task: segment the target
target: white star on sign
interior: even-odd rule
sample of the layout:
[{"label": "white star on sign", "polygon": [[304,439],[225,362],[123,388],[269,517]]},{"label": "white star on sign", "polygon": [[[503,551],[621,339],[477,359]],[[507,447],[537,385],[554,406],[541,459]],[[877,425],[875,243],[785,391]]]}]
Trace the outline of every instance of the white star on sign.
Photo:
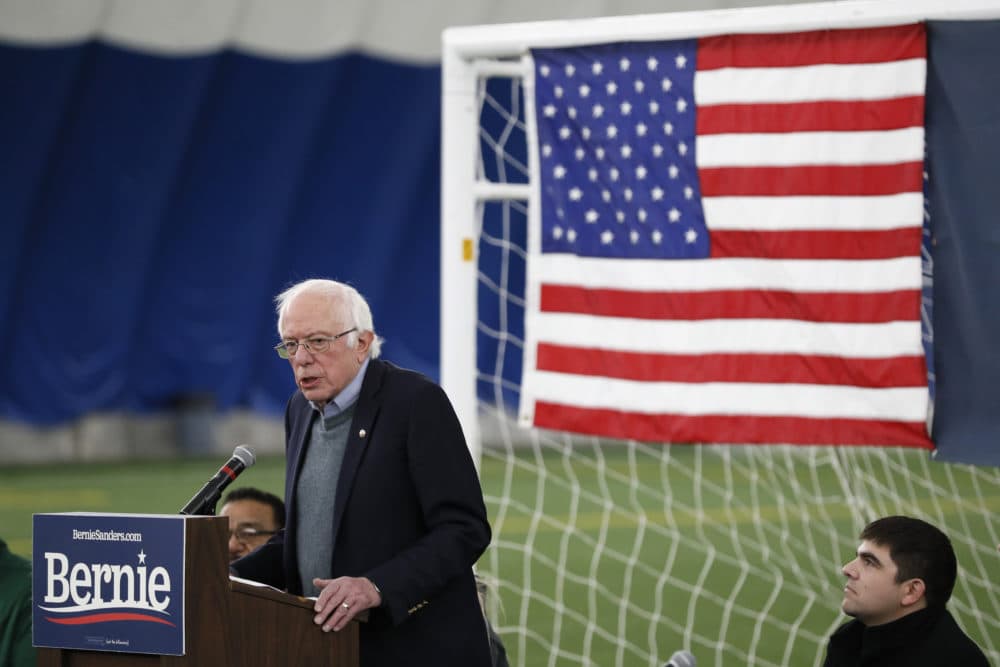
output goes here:
[{"label": "white star on sign", "polygon": [[622,157],[627,159],[631,156],[632,150],[628,144],[623,144],[620,150]]},{"label": "white star on sign", "polygon": [[553,175],[555,179],[561,179],[565,176],[566,172],[566,168],[562,165],[556,165],[553,169]]},{"label": "white star on sign", "polygon": [[641,80],[636,80],[634,83],[634,88],[637,94],[638,93],[642,93],[644,89],[645,83]]},{"label": "white star on sign", "polygon": [[661,82],[661,87],[664,92],[668,92],[672,87],[672,81],[668,77],[664,77]]},{"label": "white star on sign", "polygon": [[650,101],[649,105],[649,110],[650,114],[654,114],[658,113],[659,109],[659,103],[654,100],[655,101]]},{"label": "white star on sign", "polygon": [[674,223],[678,222],[681,216],[681,212],[675,207],[670,209],[668,213],[668,218],[669,222]]},{"label": "white star on sign", "polygon": [[640,165],[635,170],[636,177],[638,180],[642,180],[647,176],[647,171],[646,166]]},{"label": "white star on sign", "polygon": [[649,71],[656,71],[658,64],[658,60],[654,57],[650,56],[646,61],[647,67]]},{"label": "white star on sign", "polygon": [[563,235],[563,229],[558,225],[553,227],[552,231],[552,235],[554,239],[559,240]]},{"label": "white star on sign", "polygon": [[683,98],[679,98],[677,102],[676,106],[678,113],[683,113],[686,111],[688,104]]},{"label": "white star on sign", "polygon": [[590,88],[588,84],[584,84],[579,87],[579,93],[581,97],[588,97],[590,92]]},{"label": "white star on sign", "polygon": [[697,231],[690,227],[685,234],[685,239],[687,243],[692,244],[697,240],[698,236]]},{"label": "white star on sign", "polygon": [[609,81],[606,85],[606,91],[609,96],[616,94],[617,90],[617,84],[613,81]]},{"label": "white star on sign", "polygon": [[641,208],[637,212],[637,217],[640,223],[645,223],[647,217],[647,213],[645,209]]},{"label": "white star on sign", "polygon": [[663,199],[664,195],[664,190],[658,186],[657,186],[652,189],[651,194],[651,198],[655,201],[659,201]]},{"label": "white star on sign", "polygon": [[565,139],[569,138],[571,134],[571,129],[566,126],[560,127],[559,134],[560,138]]},{"label": "white star on sign", "polygon": [[544,113],[546,117],[553,117],[556,113],[556,106],[549,104],[544,107]]},{"label": "white star on sign", "polygon": [[138,556],[139,563],[140,565],[145,564],[146,555],[142,549],[141,549],[139,553],[137,554]]},{"label": "white star on sign", "polygon": [[588,223],[596,223],[599,217],[599,215],[597,211],[593,209],[588,209],[585,214],[585,221]]},{"label": "white star on sign", "polygon": [[617,127],[614,125],[609,125],[606,131],[607,137],[612,139],[617,136]]},{"label": "white star on sign", "polygon": [[592,73],[596,76],[601,74],[603,69],[602,63],[598,61],[592,64]]},{"label": "white star on sign", "polygon": [[582,191],[579,187],[574,187],[569,191],[568,196],[571,201],[579,201],[582,197]]},{"label": "white star on sign", "polygon": [[567,232],[566,236],[568,241],[571,243],[575,242],[577,235],[577,234],[573,228],[570,228]]},{"label": "white star on sign", "polygon": [[633,106],[627,101],[620,104],[620,113],[623,115],[629,115]]},{"label": "white star on sign", "polygon": [[575,67],[571,64],[567,64],[565,67],[565,72],[567,77],[572,77],[575,72]]},{"label": "white star on sign", "polygon": [[671,179],[676,179],[679,174],[679,168],[675,164],[671,164],[668,168],[668,174]]},{"label": "white star on sign", "polygon": [[613,242],[614,238],[614,234],[609,230],[605,230],[601,235],[601,242],[605,245],[609,245]]},{"label": "white star on sign", "polygon": [[539,69],[540,72],[543,77],[547,77],[550,73],[550,69],[548,65],[541,65]]},{"label": "white star on sign", "polygon": [[629,235],[631,243],[634,245],[639,241],[639,232],[636,230],[632,230]]},{"label": "white star on sign", "polygon": [[661,243],[663,235],[659,230],[654,230],[652,233],[652,239],[654,243],[658,245]]},{"label": "white star on sign", "polygon": [[630,65],[630,61],[626,58],[622,57],[619,62],[619,66],[621,71],[628,71]]},{"label": "white star on sign", "polygon": [[686,65],[687,59],[683,54],[679,54],[675,59],[675,64],[678,69],[684,69]]}]

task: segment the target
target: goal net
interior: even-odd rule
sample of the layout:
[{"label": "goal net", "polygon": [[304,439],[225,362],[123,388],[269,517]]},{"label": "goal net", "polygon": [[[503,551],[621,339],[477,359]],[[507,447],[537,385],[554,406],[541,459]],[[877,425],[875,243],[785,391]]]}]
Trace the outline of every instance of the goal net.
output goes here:
[{"label": "goal net", "polygon": [[[452,398],[478,460],[495,539],[476,568],[492,586],[486,609],[514,665],[662,665],[675,650],[691,650],[700,665],[821,665],[830,633],[845,620],[839,611],[844,579],[839,567],[853,557],[861,527],[874,518],[897,513],[923,518],[946,530],[958,553],[960,573],[949,609],[994,663],[1000,656],[1000,469],[933,462],[926,450],[906,447],[860,447],[642,442],[519,425],[522,373],[536,353],[524,321],[530,306],[531,215],[537,215],[539,142],[535,121],[532,48],[698,37],[707,34],[804,30],[847,25],[849,11],[826,9],[821,25],[806,7],[759,10],[457,29],[445,36],[442,234],[442,382]],[[860,12],[866,25],[893,25],[923,20],[922,5],[885,3],[878,12]]]}]

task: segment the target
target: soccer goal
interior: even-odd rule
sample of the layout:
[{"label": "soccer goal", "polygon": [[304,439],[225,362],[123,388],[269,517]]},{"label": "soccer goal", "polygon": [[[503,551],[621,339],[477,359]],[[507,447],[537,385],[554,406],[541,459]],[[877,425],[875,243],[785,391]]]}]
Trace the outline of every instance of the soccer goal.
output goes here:
[{"label": "soccer goal", "polygon": [[[891,514],[916,515],[946,529],[959,553],[960,577],[949,607],[963,628],[1000,664],[1000,469],[933,462],[920,442],[927,407],[896,408],[897,402],[914,403],[914,390],[893,388],[889,395],[841,390],[809,396],[779,394],[782,404],[806,400],[828,404],[830,422],[843,418],[836,410],[853,400],[882,411],[869,420],[891,425],[883,430],[887,442],[911,446],[792,445],[796,438],[766,440],[771,421],[761,420],[764,427],[722,431],[722,437],[658,440],[608,430],[605,435],[537,427],[539,415],[523,406],[523,371],[538,362],[538,333],[530,329],[532,302],[538,302],[531,257],[543,242],[537,225],[543,206],[541,169],[547,152],[538,117],[549,112],[535,106],[538,49],[686,40],[705,36],[898,26],[930,19],[982,19],[1000,17],[996,2],[851,2],[449,29],[443,37],[441,381],[454,403],[480,467],[494,538],[477,571],[493,584],[488,611],[514,665],[660,665],[677,649],[691,650],[700,665],[821,665],[828,636],[845,619],[839,614],[843,582],[839,567],[853,555],[859,531],[870,519]],[[579,201],[581,219],[616,215],[596,177],[590,190],[567,194],[567,213]],[[693,243],[702,227],[683,227],[675,240],[659,234],[650,226],[649,237],[622,236],[641,252],[659,252],[655,245]],[[887,263],[879,279],[921,282],[919,256],[914,261]],[[653,185],[644,191],[649,201],[629,213],[644,216],[682,214],[658,209],[659,195]],[[580,389],[558,383],[531,389],[549,398]],[[919,198],[883,198],[886,206],[922,207]],[[628,401],[646,406],[672,397],[629,395]],[[615,384],[583,385],[584,402]],[[549,328],[588,329],[578,319],[557,320]],[[684,400],[718,401],[716,393],[684,392]],[[608,335],[590,330],[565,332],[570,339]],[[549,239],[563,240],[570,225],[549,229]],[[898,230],[873,229],[872,237],[895,243],[888,236]],[[746,432],[746,440],[726,440],[725,433]],[[740,400],[758,405],[758,396],[743,395]],[[898,374],[912,374],[913,367],[893,367]],[[597,234],[594,245],[612,243]],[[611,335],[631,335],[629,327]]]}]

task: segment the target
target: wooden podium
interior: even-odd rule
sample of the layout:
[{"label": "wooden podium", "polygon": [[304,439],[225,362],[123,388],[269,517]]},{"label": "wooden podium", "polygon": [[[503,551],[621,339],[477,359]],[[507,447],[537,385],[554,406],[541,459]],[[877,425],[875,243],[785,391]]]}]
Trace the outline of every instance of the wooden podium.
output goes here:
[{"label": "wooden podium", "polygon": [[339,632],[323,633],[313,621],[313,601],[284,593],[268,587],[260,587],[229,579],[228,570],[228,521],[223,517],[192,517],[185,518],[185,656],[174,656],[47,648],[39,648],[37,666],[42,667],[286,667],[290,665],[322,665],[334,667],[355,667],[359,664],[358,623],[353,622]]}]

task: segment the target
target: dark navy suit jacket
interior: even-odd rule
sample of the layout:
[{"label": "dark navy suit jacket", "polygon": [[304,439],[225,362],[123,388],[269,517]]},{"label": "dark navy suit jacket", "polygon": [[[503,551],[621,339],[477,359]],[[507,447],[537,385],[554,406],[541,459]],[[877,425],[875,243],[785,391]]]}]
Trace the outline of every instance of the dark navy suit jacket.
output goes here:
[{"label": "dark navy suit jacket", "polygon": [[[383,602],[361,626],[361,664],[365,667],[422,664],[489,667],[490,655],[484,618],[478,603],[472,566],[488,545],[491,535],[479,480],[456,415],[442,388],[422,375],[373,358],[369,364],[356,405],[331,515],[334,539],[331,576],[368,576],[380,589]],[[286,481],[287,527],[267,544],[232,565],[238,575],[302,594],[296,551],[296,534],[310,527],[296,525],[296,486],[313,420],[318,414],[298,391],[290,398],[286,411]]]}]

